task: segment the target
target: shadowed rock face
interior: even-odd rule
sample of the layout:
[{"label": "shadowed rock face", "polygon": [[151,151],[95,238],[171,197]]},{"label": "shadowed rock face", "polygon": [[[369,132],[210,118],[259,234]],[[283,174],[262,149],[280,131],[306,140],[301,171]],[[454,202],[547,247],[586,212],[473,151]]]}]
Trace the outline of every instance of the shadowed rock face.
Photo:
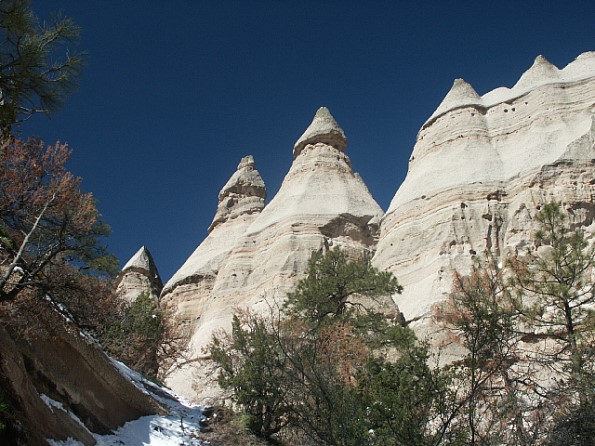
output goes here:
[{"label": "shadowed rock face", "polygon": [[[397,192],[381,224],[381,236],[373,262],[380,269],[393,271],[405,288],[404,293],[394,298],[407,319],[430,316],[434,304],[446,298],[451,288],[453,270],[468,271],[473,257],[490,248],[496,255],[503,255],[523,248],[532,235],[533,218],[540,203],[553,200],[561,201],[573,224],[593,229],[595,187],[592,183],[594,173],[595,53],[585,53],[561,71],[540,56],[512,89],[499,88],[480,97],[466,82],[457,80],[444,100],[420,130],[410,161],[407,177]],[[418,322],[418,331],[426,333],[431,329],[431,321]]]},{"label": "shadowed rock face", "polygon": [[[9,401],[23,427],[30,444],[46,445],[46,437],[62,441],[72,437],[86,445],[96,444],[91,433],[105,434],[129,421],[142,416],[165,411],[157,402],[134,386],[127,377],[123,376],[95,341],[81,334],[78,328],[43,302],[30,315],[34,319],[23,334],[23,327],[13,318],[4,317],[0,322],[0,377],[5,399]],[[75,422],[71,414],[75,415],[82,423]]]},{"label": "shadowed rock face", "polygon": [[144,246],[137,251],[125,265],[116,282],[116,292],[119,298],[130,303],[134,301],[141,293],[146,292],[157,302],[163,287],[163,285],[156,266],[152,256],[147,248]]},{"label": "shadowed rock face", "polygon": [[[349,158],[343,151],[346,144],[344,133],[327,109],[319,109],[311,125],[296,145],[300,149],[278,193],[260,213],[252,215],[254,220],[237,236],[222,229],[233,220],[216,226],[204,243],[211,243],[210,238],[218,231],[223,231],[220,243],[233,241],[233,247],[220,259],[218,270],[208,277],[214,281],[208,287],[202,278],[201,303],[195,304],[187,358],[199,359],[168,374],[167,383],[180,392],[198,400],[217,396],[220,392],[213,381],[215,377],[203,352],[214,330],[229,327],[233,313],[239,307],[248,307],[266,313],[274,299],[282,299],[303,275],[312,252],[332,246],[341,246],[355,256],[370,256],[377,239],[378,224],[382,211],[359,176],[353,172]],[[176,306],[177,298],[173,294],[162,298]],[[196,390],[191,388],[192,382],[200,383]],[[219,196],[226,196],[227,185]]]}]

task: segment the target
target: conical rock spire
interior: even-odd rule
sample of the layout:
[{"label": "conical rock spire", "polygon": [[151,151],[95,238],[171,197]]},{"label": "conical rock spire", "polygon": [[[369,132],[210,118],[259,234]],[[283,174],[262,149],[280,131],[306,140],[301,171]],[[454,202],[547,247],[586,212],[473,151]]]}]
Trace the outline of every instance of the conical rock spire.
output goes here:
[{"label": "conical rock spire", "polygon": [[539,55],[535,59],[533,64],[521,77],[512,89],[519,91],[520,90],[534,88],[542,84],[549,83],[560,78],[560,70],[543,56]]},{"label": "conical rock spire", "polygon": [[128,261],[125,265],[122,270],[125,271],[132,268],[142,269],[148,272],[156,272],[155,264],[151,254],[146,246],[142,246]]},{"label": "conical rock spire", "polygon": [[[178,285],[183,284],[193,287],[199,282],[215,276],[220,264],[252,221],[264,208],[266,196],[266,187],[256,167],[254,157],[250,155],[242,158],[236,170],[218,194],[219,203],[213,221],[208,230],[209,234],[180,268],[167,283],[164,288],[163,295],[171,294]],[[170,295],[167,300],[176,300],[176,295]]]},{"label": "conical rock spire", "polygon": [[304,147],[308,144],[324,143],[336,148],[342,152],[347,145],[347,139],[343,130],[326,107],[320,107],[313,118],[312,122],[295,144],[293,153],[295,158],[300,154]]},{"label": "conical rock spire", "polygon": [[[320,109],[298,146],[298,153],[278,192],[259,214],[245,214],[235,219],[229,219],[215,228],[183,268],[185,279],[178,272],[172,282],[177,282],[176,286],[168,284],[162,296],[162,305],[169,307],[169,302],[180,317],[179,327],[188,327],[185,333],[190,337],[185,356],[188,360],[186,365],[168,373],[167,384],[178,392],[204,401],[221,396],[215,384],[210,385],[213,379],[211,366],[202,353],[215,330],[229,327],[234,313],[238,308],[249,308],[261,314],[268,312],[275,299],[282,299],[303,275],[312,253],[332,246],[342,248],[354,258],[369,256],[378,236],[378,222],[383,212],[371,195],[363,181],[353,170],[347,154],[337,148],[347,145],[343,132],[326,109]],[[204,267],[197,269],[215,251],[206,249],[216,237],[221,239],[218,243],[227,243],[229,247],[208,276]],[[231,232],[244,219],[253,219],[243,233]],[[200,395],[192,387],[192,382],[201,382]],[[174,292],[168,293],[171,285]]]},{"label": "conical rock spire", "polygon": [[266,187],[257,169],[256,171],[253,155],[249,155],[241,159],[236,171],[220,191],[218,197],[219,202],[215,216],[212,223],[209,228],[209,232],[222,223],[243,214],[259,212],[263,209],[266,198]]},{"label": "conical rock spire", "polygon": [[143,292],[146,292],[157,301],[163,286],[161,279],[152,255],[146,247],[142,246],[129,260],[123,268],[117,281],[116,293],[121,299],[132,302]]},{"label": "conical rock spire", "polygon": [[430,122],[434,118],[452,109],[472,105],[481,106],[482,102],[481,98],[472,86],[463,79],[459,78],[454,80],[452,87],[436,110],[429,119]]}]

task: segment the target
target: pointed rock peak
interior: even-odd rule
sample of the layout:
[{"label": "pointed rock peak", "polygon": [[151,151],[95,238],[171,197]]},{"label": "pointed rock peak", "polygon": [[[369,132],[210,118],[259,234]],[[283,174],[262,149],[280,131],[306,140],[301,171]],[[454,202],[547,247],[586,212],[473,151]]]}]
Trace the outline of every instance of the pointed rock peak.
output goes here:
[{"label": "pointed rock peak", "polygon": [[250,167],[255,168],[255,163],[253,155],[249,155],[242,158],[237,168],[237,170]]},{"label": "pointed rock peak", "polygon": [[141,293],[147,292],[157,302],[163,286],[160,276],[152,256],[148,249],[143,245],[130,259],[125,265],[115,282],[116,286],[116,293],[123,301],[134,302]]},{"label": "pointed rock peak", "polygon": [[529,89],[549,82],[553,80],[557,80],[559,77],[560,70],[543,56],[539,55],[535,59],[533,64],[521,77],[512,89]]},{"label": "pointed rock peak", "polygon": [[478,103],[482,100],[478,94],[472,86],[462,78],[458,78],[454,80],[452,87],[447,94],[441,105],[455,102],[460,103],[466,103],[473,104]]},{"label": "pointed rock peak", "polygon": [[463,78],[458,78],[454,80],[454,81],[450,91],[447,96],[453,94],[457,94],[458,96],[462,96],[472,98],[479,99],[479,96],[473,87],[467,82]]},{"label": "pointed rock peak", "polygon": [[125,265],[122,270],[124,272],[128,269],[134,268],[149,271],[156,271],[156,267],[152,256],[148,249],[143,245],[130,259]]},{"label": "pointed rock peak", "polygon": [[237,167],[237,169],[224,186],[219,193],[219,201],[232,194],[238,194],[248,196],[255,196],[263,198],[266,198],[266,188],[261,176],[256,167],[254,159],[252,155],[243,157]]},{"label": "pointed rock peak", "polygon": [[538,55],[535,59],[533,65],[533,66],[542,65],[553,65],[542,55]]},{"label": "pointed rock peak", "polygon": [[215,216],[208,230],[209,233],[220,224],[244,214],[248,214],[259,213],[264,207],[266,196],[266,189],[265,184],[255,166],[254,156],[250,155],[243,157],[238,165],[237,169],[219,193],[218,198],[219,202]]},{"label": "pointed rock peak", "polygon": [[581,53],[575,60],[567,65],[562,71],[565,77],[572,79],[576,79],[588,77],[595,76],[595,51]]},{"label": "pointed rock peak", "polygon": [[471,85],[462,78],[455,79],[451,88],[439,106],[429,119],[428,121],[452,109],[470,105],[482,105],[482,99]]},{"label": "pointed rock peak", "polygon": [[332,146],[341,151],[347,146],[347,139],[344,132],[326,107],[320,107],[313,118],[312,122],[295,144],[293,153],[295,158],[300,154],[304,147],[308,144],[324,143]]},{"label": "pointed rock peak", "polygon": [[536,57],[532,66],[529,70],[538,70],[542,73],[548,73],[553,76],[557,78],[559,70],[558,67],[553,64],[546,59],[542,54]]}]

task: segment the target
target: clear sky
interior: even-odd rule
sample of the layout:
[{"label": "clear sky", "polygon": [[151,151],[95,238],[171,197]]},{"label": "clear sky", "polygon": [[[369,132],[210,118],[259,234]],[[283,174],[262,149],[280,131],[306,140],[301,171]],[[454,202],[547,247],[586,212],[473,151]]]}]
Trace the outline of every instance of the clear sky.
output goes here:
[{"label": "clear sky", "polygon": [[309,124],[318,106],[328,106],[350,140],[346,152],[381,207],[385,210],[403,179],[417,132],[449,90],[455,77],[463,77],[481,94],[501,86],[512,86],[540,53],[561,69],[582,52],[595,50],[595,0],[586,1],[498,1],[262,0],[32,0],[33,9],[43,18],[53,11],[61,11],[82,27],[81,41],[75,49],[88,52],[87,63],[77,90],[51,120],[39,115],[23,126],[23,136],[38,135],[47,142],[66,141],[75,151],[69,168],[84,179],[82,186],[99,200],[99,209],[114,231],[106,243],[123,264],[143,244],[152,252],[164,282],[177,270],[205,236],[216,209],[218,192],[234,171],[241,157],[252,153],[272,199],[291,165],[293,144]]}]

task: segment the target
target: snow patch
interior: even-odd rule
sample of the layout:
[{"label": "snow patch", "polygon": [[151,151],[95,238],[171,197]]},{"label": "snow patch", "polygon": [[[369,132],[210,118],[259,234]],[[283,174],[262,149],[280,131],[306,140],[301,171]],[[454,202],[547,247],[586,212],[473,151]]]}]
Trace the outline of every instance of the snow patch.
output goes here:
[{"label": "snow patch", "polygon": [[[202,410],[202,406],[190,404],[169,389],[160,386],[148,380],[119,361],[112,359],[114,364],[122,374],[141,390],[162,403],[168,410],[167,415],[150,415],[128,422],[111,434],[105,435],[92,434],[98,446],[192,446],[208,445],[207,441],[203,443],[199,438],[201,423],[205,418]],[[80,442],[70,439],[64,441],[48,440],[50,446],[83,446]],[[42,394],[42,398],[48,405],[64,410],[63,405]]]},{"label": "snow patch", "polygon": [[62,403],[59,402],[42,393],[40,397],[45,404],[52,409],[56,409],[60,410],[64,412],[78,424],[88,431],[88,430],[84,423],[73,413],[65,408]]}]

